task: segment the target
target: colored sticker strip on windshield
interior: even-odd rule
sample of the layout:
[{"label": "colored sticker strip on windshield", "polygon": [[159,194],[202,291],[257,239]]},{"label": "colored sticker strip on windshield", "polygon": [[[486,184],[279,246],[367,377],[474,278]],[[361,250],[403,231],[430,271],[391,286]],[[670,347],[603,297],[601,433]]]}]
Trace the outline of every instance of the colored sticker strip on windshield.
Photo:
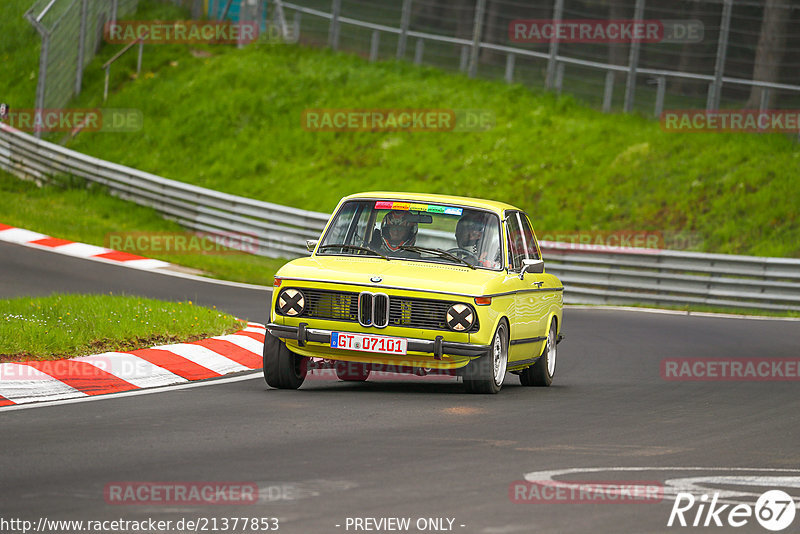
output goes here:
[{"label": "colored sticker strip on windshield", "polygon": [[384,209],[409,211],[409,210],[426,212],[431,213],[441,213],[447,215],[452,215],[461,216],[463,212],[463,208],[449,207],[443,206],[403,202],[385,201],[376,201],[375,205],[375,209]]}]

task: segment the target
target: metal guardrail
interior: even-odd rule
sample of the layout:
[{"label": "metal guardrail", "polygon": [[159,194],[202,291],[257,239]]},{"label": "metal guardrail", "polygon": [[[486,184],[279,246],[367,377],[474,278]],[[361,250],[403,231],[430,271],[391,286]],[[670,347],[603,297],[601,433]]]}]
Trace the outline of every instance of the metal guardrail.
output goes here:
[{"label": "metal guardrail", "polygon": [[106,186],[111,194],[154,209],[164,216],[192,230],[219,234],[235,245],[239,233],[242,246],[251,251],[253,238],[258,242],[257,254],[270,257],[292,257],[307,254],[304,240],[318,238],[329,216],[325,214],[308,211],[232,195],[164,178],[131,168],[97,159],[33,137],[0,123],[0,168],[22,178],[46,181],[57,175],[70,175]]},{"label": "metal guardrail", "polygon": [[[650,249],[621,248],[541,241],[548,271],[558,276],[566,286],[565,300],[570,303],[596,303],[615,304],[638,303],[661,305],[702,304],[727,307],[742,307],[765,310],[800,310],[800,259],[757,257]],[[257,254],[270,257],[294,257],[306,255],[305,239],[318,239],[329,215],[236,196],[168,179],[82,154],[36,138],[0,123],[0,168],[22,178],[48,181],[59,175],[71,175],[106,186],[112,194],[156,210],[166,218],[176,221],[188,229],[222,235],[230,243],[232,234],[244,234],[243,245],[251,251],[253,238],[258,241]]]}]

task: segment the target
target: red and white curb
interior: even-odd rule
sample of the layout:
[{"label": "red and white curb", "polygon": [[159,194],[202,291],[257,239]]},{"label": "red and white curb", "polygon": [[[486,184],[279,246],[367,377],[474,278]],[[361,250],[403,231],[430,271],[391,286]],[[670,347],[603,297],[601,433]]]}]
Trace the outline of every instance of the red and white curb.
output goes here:
[{"label": "red and white curb", "polygon": [[156,269],[173,266],[172,264],[159,260],[144,257],[103,247],[56,238],[43,234],[20,228],[5,225],[0,223],[0,241],[8,242],[51,251],[76,257],[97,260],[139,269]]},{"label": "red and white curb", "polygon": [[70,399],[171,385],[218,377],[231,373],[261,369],[265,326],[257,323],[247,323],[247,327],[233,334],[214,337],[194,342],[160,346],[128,352],[109,352],[70,359],[51,361],[31,361],[0,364],[0,407],[54,400]]}]

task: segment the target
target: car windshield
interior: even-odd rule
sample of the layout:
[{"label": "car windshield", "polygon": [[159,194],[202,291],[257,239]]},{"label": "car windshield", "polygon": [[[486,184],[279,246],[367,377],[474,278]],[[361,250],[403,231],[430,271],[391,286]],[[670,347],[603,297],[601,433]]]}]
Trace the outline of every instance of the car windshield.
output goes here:
[{"label": "car windshield", "polygon": [[381,256],[391,260],[402,259],[454,264],[484,269],[499,270],[502,266],[502,256],[499,217],[492,212],[458,206],[428,203],[380,200],[353,200],[347,202],[340,208],[317,250],[317,255],[350,255]]}]

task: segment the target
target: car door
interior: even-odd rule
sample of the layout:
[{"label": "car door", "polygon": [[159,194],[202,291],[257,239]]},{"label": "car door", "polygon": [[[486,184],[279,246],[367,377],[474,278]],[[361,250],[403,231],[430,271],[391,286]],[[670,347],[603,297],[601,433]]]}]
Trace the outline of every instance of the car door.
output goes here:
[{"label": "car door", "polygon": [[508,212],[506,219],[509,259],[509,274],[516,277],[514,291],[515,311],[510,330],[509,361],[522,361],[534,358],[540,354],[546,338],[547,317],[550,306],[548,299],[549,292],[543,291],[547,276],[539,273],[527,272],[520,278],[523,267],[523,260],[529,259],[533,260],[541,259],[539,247],[527,215],[519,211]]}]

